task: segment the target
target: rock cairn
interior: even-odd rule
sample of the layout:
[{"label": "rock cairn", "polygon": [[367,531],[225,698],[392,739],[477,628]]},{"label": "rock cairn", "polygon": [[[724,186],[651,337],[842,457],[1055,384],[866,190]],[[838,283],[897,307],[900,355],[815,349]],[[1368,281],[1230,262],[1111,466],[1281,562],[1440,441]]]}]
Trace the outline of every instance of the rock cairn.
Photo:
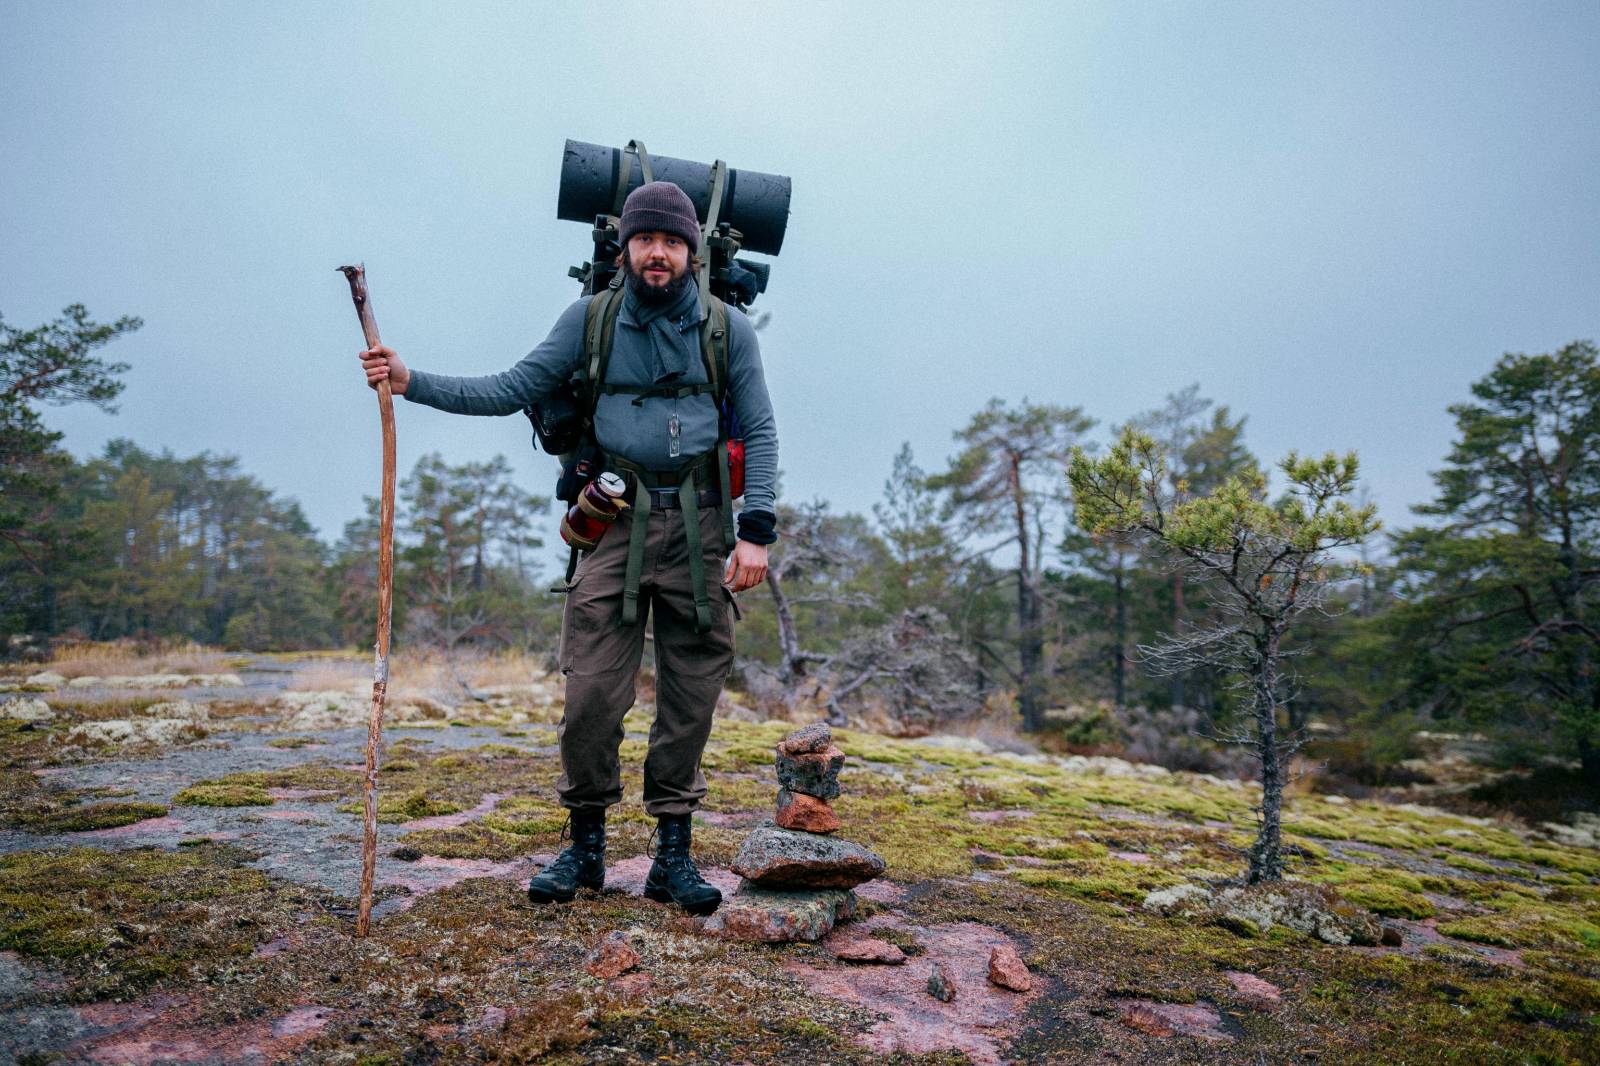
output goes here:
[{"label": "rock cairn", "polygon": [[845,760],[826,723],[815,723],[790,733],[775,748],[779,788],[774,819],[760,823],[743,841],[731,868],[743,878],[739,888],[706,923],[707,931],[739,939],[774,942],[821,939],[839,922],[848,920],[856,911],[855,887],[881,875],[887,867],[882,858],[860,844],[832,835],[842,824],[829,802],[840,795],[839,774]]}]

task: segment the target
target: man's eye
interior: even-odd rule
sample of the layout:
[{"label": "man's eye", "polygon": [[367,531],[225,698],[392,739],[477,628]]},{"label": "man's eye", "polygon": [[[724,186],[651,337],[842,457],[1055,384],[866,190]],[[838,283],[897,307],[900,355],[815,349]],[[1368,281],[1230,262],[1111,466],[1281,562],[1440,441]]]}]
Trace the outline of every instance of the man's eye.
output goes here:
[{"label": "man's eye", "polygon": [[673,237],[669,237],[666,242],[669,247],[676,247],[682,242],[677,238]]}]

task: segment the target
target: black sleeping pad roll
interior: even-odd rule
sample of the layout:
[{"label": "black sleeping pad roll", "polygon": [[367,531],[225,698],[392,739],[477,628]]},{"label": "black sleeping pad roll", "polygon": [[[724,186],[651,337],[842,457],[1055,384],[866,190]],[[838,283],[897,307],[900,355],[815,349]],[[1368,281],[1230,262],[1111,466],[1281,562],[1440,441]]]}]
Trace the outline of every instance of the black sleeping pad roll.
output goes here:
[{"label": "black sleeping pad roll", "polygon": [[[559,189],[557,215],[562,220],[592,224],[597,215],[612,214],[622,167],[627,167],[627,192],[644,183],[637,156],[620,149],[570,140],[565,145]],[[781,250],[790,209],[791,179],[785,176],[730,168],[717,218],[742,233],[741,247],[747,251],[775,256]],[[694,203],[702,223],[707,216],[712,188],[712,165],[651,154],[652,178],[677,183]]]}]

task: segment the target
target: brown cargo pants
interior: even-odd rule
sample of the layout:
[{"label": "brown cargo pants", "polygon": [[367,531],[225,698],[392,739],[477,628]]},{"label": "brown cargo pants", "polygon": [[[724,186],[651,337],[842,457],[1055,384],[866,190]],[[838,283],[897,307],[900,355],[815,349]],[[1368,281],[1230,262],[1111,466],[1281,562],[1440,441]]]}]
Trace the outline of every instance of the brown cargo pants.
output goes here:
[{"label": "brown cargo pants", "polygon": [[656,670],[656,707],[644,768],[643,802],[649,816],[689,813],[696,809],[708,790],[699,762],[711,729],[713,713],[734,656],[733,595],[720,584],[724,566],[721,511],[716,507],[701,507],[698,512],[705,570],[710,582],[711,629],[696,633],[696,614],[682,510],[650,509],[636,625],[624,626],[621,619],[631,513],[625,513],[578,567],[568,588],[563,620],[560,661],[566,680],[565,710],[557,731],[562,769],[556,789],[562,806],[604,808],[623,799],[618,749],[624,737],[623,718],[635,701],[635,680],[642,658],[646,622],[652,617]]}]

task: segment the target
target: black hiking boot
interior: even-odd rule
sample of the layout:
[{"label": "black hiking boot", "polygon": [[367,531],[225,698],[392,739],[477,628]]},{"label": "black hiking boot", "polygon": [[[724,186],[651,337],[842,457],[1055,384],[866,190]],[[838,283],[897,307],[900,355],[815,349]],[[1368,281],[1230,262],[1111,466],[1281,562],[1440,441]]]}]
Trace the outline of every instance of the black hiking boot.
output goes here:
[{"label": "black hiking boot", "polygon": [[571,842],[557,858],[531,879],[528,888],[528,897],[534,903],[569,902],[575,898],[578,887],[600,890],[604,884],[605,808],[575,808],[570,811],[568,825],[563,827],[563,840],[570,830]]},{"label": "black hiking boot", "polygon": [[658,841],[654,864],[649,872],[644,889],[644,897],[660,902],[673,902],[693,915],[709,915],[717,909],[722,900],[721,891],[702,878],[690,855],[691,835],[691,814],[660,816],[657,829]]}]

